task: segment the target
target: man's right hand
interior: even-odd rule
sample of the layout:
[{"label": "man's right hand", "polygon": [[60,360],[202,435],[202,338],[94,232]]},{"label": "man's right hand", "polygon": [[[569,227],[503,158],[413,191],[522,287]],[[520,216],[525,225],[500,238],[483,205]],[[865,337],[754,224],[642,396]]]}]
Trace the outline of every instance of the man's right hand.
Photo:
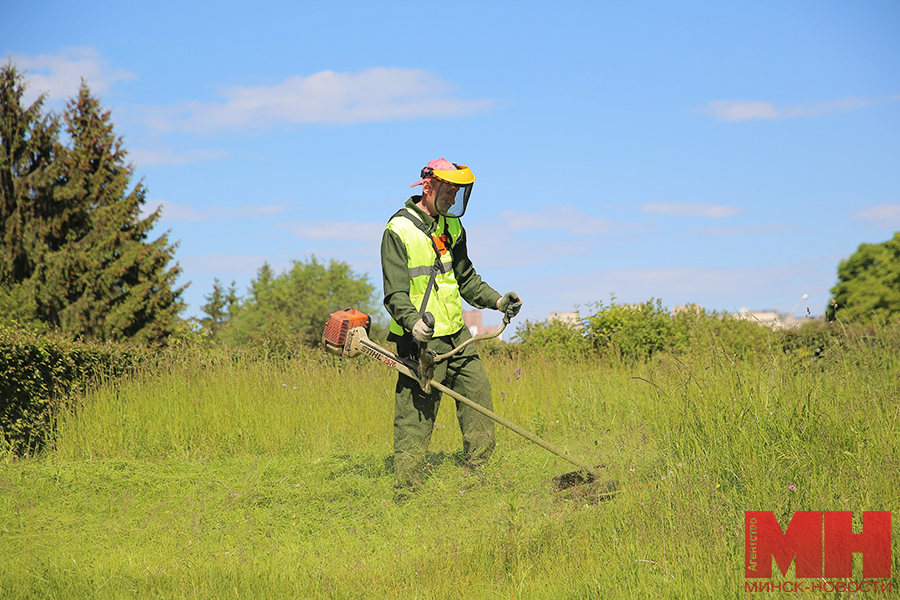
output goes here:
[{"label": "man's right hand", "polygon": [[412,332],[413,337],[418,341],[422,343],[425,343],[432,339],[434,330],[433,327],[426,324],[423,319],[419,319],[414,326]]}]

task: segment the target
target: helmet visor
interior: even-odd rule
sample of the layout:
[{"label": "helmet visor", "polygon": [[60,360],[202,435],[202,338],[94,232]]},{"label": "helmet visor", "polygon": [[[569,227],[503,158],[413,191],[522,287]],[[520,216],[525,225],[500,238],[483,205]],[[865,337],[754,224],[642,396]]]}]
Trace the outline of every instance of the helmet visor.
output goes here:
[{"label": "helmet visor", "polygon": [[438,180],[439,184],[437,194],[435,200],[435,207],[438,213],[446,217],[457,218],[462,217],[466,210],[473,184],[460,185]]}]

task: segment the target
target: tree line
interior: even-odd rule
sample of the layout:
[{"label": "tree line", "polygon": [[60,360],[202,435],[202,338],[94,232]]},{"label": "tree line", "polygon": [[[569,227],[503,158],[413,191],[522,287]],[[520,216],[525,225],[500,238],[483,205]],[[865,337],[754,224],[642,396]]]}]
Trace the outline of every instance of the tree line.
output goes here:
[{"label": "tree line", "polygon": [[201,309],[205,316],[200,319],[201,332],[208,340],[228,346],[256,346],[264,344],[277,349],[288,350],[299,345],[318,345],[330,313],[352,306],[373,317],[373,336],[379,339],[387,335],[386,325],[376,316],[375,289],[366,276],[359,276],[345,263],[333,260],[326,264],[314,256],[306,261],[293,261],[290,268],[277,275],[267,261],[258,269],[256,278],[252,280],[246,297],[239,297],[233,281],[227,288],[217,278]]}]

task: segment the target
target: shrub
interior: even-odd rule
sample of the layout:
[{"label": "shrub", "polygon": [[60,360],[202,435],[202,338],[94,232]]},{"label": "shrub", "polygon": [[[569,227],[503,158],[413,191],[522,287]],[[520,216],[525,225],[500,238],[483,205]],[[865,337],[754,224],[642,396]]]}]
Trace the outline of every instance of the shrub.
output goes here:
[{"label": "shrub", "polygon": [[681,326],[686,330],[689,344],[687,351],[694,352],[702,352],[708,349],[713,349],[732,359],[743,358],[767,351],[773,331],[769,328],[751,320],[736,319],[731,313],[707,312],[702,309],[694,313],[683,313],[673,317],[681,322]]},{"label": "shrub", "polygon": [[[805,360],[826,362],[834,360],[853,360],[866,362],[873,353],[878,356],[900,356],[900,320],[895,319],[883,320],[873,319],[868,325],[857,321],[845,322],[840,319],[834,321],[813,321],[795,330],[782,332],[779,341],[784,352],[798,359]],[[869,368],[878,368],[873,364],[860,365]]]},{"label": "shrub", "polygon": [[0,448],[7,454],[25,455],[36,451],[48,441],[52,431],[53,408],[71,394],[82,392],[91,381],[103,376],[116,376],[133,368],[145,355],[145,351],[135,346],[109,343],[87,343],[75,341],[57,332],[41,333],[12,324],[0,324]]},{"label": "shrub", "polygon": [[677,354],[685,354],[712,349],[734,358],[767,351],[773,331],[754,322],[738,320],[728,313],[708,312],[697,306],[673,314],[658,300],[652,299],[644,303],[630,305],[612,304],[608,306],[600,302],[590,305],[596,312],[575,326],[553,321],[528,321],[520,327],[517,333],[521,350],[527,353],[549,352],[560,357],[580,357],[593,352],[616,354],[628,360],[644,360],[661,351]]},{"label": "shrub", "polygon": [[516,336],[521,342],[521,349],[528,353],[547,353],[562,358],[579,358],[592,351],[590,342],[585,335],[585,329],[577,325],[572,325],[556,321],[526,321],[517,329]]},{"label": "shrub", "polygon": [[644,359],[661,350],[680,352],[687,348],[689,339],[688,328],[689,320],[673,317],[660,301],[652,299],[642,304],[605,306],[602,302],[595,303],[596,313],[588,318],[588,336],[593,346],[599,350],[616,352],[624,358]]},{"label": "shrub", "polygon": [[841,329],[836,323],[813,321],[796,329],[785,331],[781,333],[779,340],[782,350],[789,354],[802,359],[820,359],[824,357],[829,349],[840,343]]}]

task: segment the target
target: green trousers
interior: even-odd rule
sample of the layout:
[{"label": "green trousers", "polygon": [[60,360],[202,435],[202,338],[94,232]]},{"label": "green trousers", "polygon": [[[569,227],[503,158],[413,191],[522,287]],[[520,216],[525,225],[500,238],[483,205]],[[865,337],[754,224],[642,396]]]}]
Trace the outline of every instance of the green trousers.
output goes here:
[{"label": "green trousers", "polygon": [[[397,381],[395,397],[394,444],[394,465],[398,486],[415,486],[424,479],[425,456],[429,446],[442,394],[434,389],[426,395],[417,381],[401,374]],[[465,349],[435,366],[434,379],[489,410],[493,410],[490,383],[473,343]],[[457,401],[456,413],[462,435],[464,460],[472,467],[481,466],[488,460],[495,446],[495,430],[493,421],[470,407]],[[439,354],[448,352],[472,336],[465,327],[455,334],[432,339],[427,346]],[[402,356],[418,356],[418,350],[411,336],[407,335],[397,341],[398,353]]]}]

